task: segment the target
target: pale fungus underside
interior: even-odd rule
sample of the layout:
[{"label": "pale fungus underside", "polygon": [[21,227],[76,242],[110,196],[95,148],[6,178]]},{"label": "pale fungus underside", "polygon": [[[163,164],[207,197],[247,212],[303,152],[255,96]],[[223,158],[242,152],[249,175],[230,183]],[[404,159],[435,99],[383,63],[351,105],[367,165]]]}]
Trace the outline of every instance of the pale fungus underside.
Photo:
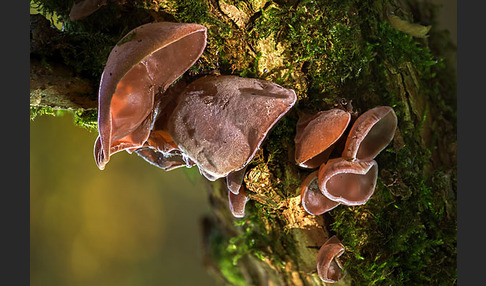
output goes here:
[{"label": "pale fungus underside", "polygon": [[163,98],[163,96],[155,96],[159,93],[164,93],[173,82],[192,66],[202,53],[206,44],[206,28],[200,25],[163,22],[164,23],[149,23],[136,28],[126,35],[131,39],[115,46],[109,56],[100,81],[98,107],[98,128],[100,134],[95,145],[95,156],[98,167],[102,170],[109,160],[111,154],[124,150],[132,151],[143,146],[150,134],[150,130],[157,115],[158,103],[154,100]]}]

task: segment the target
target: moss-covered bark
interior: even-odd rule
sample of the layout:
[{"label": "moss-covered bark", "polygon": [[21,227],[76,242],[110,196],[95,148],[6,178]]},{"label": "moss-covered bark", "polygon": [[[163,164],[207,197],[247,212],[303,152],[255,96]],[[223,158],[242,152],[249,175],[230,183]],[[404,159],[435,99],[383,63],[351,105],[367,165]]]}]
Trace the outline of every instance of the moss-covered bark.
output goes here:
[{"label": "moss-covered bark", "polygon": [[[309,1],[222,0],[174,1],[112,1],[84,20],[72,24],[68,19],[70,5],[58,0],[35,0],[43,11],[56,14],[64,21],[65,31],[57,31],[50,44],[31,52],[31,58],[52,66],[60,62],[71,70],[71,77],[80,77],[96,85],[108,53],[112,46],[131,29],[144,23],[156,21],[196,22],[208,27],[208,45],[200,60],[184,76],[189,79],[210,73],[229,74],[266,79],[296,90],[298,103],[274,128],[247,170],[244,181],[251,197],[245,219],[234,219],[227,208],[227,192],[221,180],[210,184],[208,190],[215,214],[203,220],[207,263],[230,285],[322,285],[315,270],[317,251],[330,234],[336,234],[347,248],[341,260],[348,275],[341,284],[366,285],[450,285],[456,283],[456,99],[455,74],[444,56],[451,49],[447,37],[433,25],[437,7],[418,1]],[[398,129],[392,144],[376,158],[380,168],[377,187],[374,195],[366,205],[354,207],[341,206],[322,216],[307,215],[300,204],[300,182],[311,171],[299,169],[293,161],[293,140],[299,113],[323,110],[351,102],[358,114],[378,105],[393,106],[399,119]],[[87,126],[95,125],[96,116],[80,116],[78,122]],[[432,25],[428,38],[414,37],[422,34],[426,25]],[[402,20],[399,27],[387,17],[392,13]]]}]

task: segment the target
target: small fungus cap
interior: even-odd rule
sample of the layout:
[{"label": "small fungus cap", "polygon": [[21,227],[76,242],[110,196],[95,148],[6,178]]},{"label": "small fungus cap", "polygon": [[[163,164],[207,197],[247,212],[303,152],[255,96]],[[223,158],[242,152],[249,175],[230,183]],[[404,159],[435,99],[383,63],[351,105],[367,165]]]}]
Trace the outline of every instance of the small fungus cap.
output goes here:
[{"label": "small fungus cap", "polygon": [[317,258],[317,269],[318,275],[320,279],[327,283],[335,283],[342,279],[344,275],[342,267],[337,259],[339,257],[343,254],[345,250],[343,245],[340,241],[336,236],[332,236],[322,245],[319,251]]},{"label": "small fungus cap", "polygon": [[248,195],[243,186],[241,186],[237,194],[232,193],[234,192],[228,191],[228,194],[229,208],[234,217],[239,218],[240,218],[244,217],[245,213],[245,207],[248,200],[249,200]]},{"label": "small fungus cap", "polygon": [[237,195],[243,183],[245,173],[247,168],[245,167],[239,170],[229,173],[226,177],[227,186],[228,190],[236,195]]},{"label": "small fungus cap", "polygon": [[335,108],[327,111],[322,111],[311,117],[306,116],[299,118],[296,129],[296,135],[294,140],[295,144],[295,161],[300,167],[309,168],[317,168],[327,160],[337,140],[341,138],[347,127],[351,119],[351,114],[343,110]]},{"label": "small fungus cap", "polygon": [[324,196],[332,200],[349,206],[356,205],[361,205],[367,202],[374,192],[378,174],[378,166],[376,161],[357,161],[347,160],[342,158],[331,159],[320,167],[318,175],[318,181],[319,187]]},{"label": "small fungus cap", "polygon": [[394,136],[397,125],[397,117],[393,109],[387,106],[381,106],[370,109],[359,116],[351,128],[348,136],[342,156],[349,159],[368,160],[372,160],[390,143]]},{"label": "small fungus cap", "polygon": [[331,210],[336,207],[341,203],[333,201],[323,195],[319,188],[318,183],[318,171],[314,171],[305,178],[301,185],[301,199],[302,205],[306,212],[312,215],[320,215],[326,212]]},{"label": "small fungus cap", "polygon": [[99,168],[103,170],[109,159],[110,155],[122,150],[134,150],[142,146],[147,139],[156,116],[156,106],[155,95],[163,92],[179,77],[195,63],[202,53],[206,44],[206,27],[196,24],[161,22],[145,24],[130,31],[111,51],[101,77],[98,102],[98,122],[99,136],[95,144],[95,159]]},{"label": "small fungus cap", "polygon": [[174,141],[181,151],[197,164],[200,171],[206,178],[212,181],[226,176],[230,173],[244,168],[251,160],[272,127],[294,104],[296,100],[295,92],[271,82],[257,79],[236,77],[237,76],[205,76],[189,84],[181,95],[180,101],[169,121],[169,132]]},{"label": "small fungus cap", "polygon": [[71,21],[75,21],[83,19],[90,15],[96,11],[104,5],[106,5],[107,1],[105,0],[74,0],[74,2],[69,15]]}]

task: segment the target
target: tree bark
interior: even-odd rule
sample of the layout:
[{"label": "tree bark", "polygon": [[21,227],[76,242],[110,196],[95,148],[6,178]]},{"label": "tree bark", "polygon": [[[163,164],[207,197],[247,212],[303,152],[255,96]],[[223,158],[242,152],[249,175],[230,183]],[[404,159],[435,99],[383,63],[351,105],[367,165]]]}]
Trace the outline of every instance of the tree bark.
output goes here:
[{"label": "tree bark", "polygon": [[[44,25],[31,28],[31,105],[75,110],[96,108],[96,89],[103,60],[92,57],[85,70],[79,68],[79,58],[68,58],[73,53],[63,53],[57,57],[61,41],[68,50],[70,38],[58,36],[75,32],[85,33],[87,40],[100,31],[113,41],[103,41],[104,47],[113,45],[131,29],[146,22],[161,21],[196,22],[208,27],[208,45],[200,60],[185,76],[190,79],[209,73],[232,74],[269,80],[294,89],[299,97],[293,110],[277,124],[246,171],[244,182],[250,197],[244,219],[235,219],[228,210],[227,190],[223,179],[208,184],[208,192],[214,213],[202,220],[206,265],[229,285],[326,285],[317,277],[316,260],[319,247],[334,233],[341,239],[347,250],[341,259],[347,275],[338,285],[455,283],[456,181],[456,166],[455,75],[443,57],[449,47],[432,42],[443,37],[442,33],[434,28],[435,7],[424,1],[282,1],[249,0],[153,1],[112,1],[85,19],[71,24],[68,19],[69,11],[53,1],[39,1],[47,11],[56,12],[70,30],[61,32]],[[358,114],[378,105],[391,105],[397,113],[399,124],[394,140],[378,159],[380,170],[375,196],[365,205],[356,207],[339,207],[324,215],[314,216],[306,213],[300,204],[300,183],[310,171],[298,168],[293,161],[295,126],[300,113],[329,109],[340,104],[350,104]],[[422,38],[412,29],[422,29],[428,25],[432,25],[428,38]],[[388,17],[393,14],[402,20],[400,30]],[[414,217],[413,222],[401,222],[400,212]],[[403,264],[420,260],[415,268]],[[409,257],[407,253],[419,253],[420,246],[424,253]],[[441,263],[428,261],[433,254]],[[57,35],[46,41],[45,35]]]}]

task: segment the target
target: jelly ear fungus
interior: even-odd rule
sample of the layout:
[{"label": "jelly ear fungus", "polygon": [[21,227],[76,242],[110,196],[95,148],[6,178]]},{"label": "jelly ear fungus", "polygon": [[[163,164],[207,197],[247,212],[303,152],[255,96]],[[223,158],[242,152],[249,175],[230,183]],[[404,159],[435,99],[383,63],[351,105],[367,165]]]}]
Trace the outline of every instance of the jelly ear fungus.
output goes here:
[{"label": "jelly ear fungus", "polygon": [[147,139],[156,116],[155,111],[155,94],[165,92],[169,86],[188,69],[192,66],[202,53],[206,45],[206,29],[203,25],[180,23],[161,22],[146,24],[135,28],[119,41],[109,54],[100,82],[98,104],[98,124],[99,136],[96,141],[94,150],[96,163],[101,170],[109,160],[111,154],[124,150],[133,151],[142,146]]},{"label": "jelly ear fungus", "polygon": [[[197,165],[200,171],[207,179],[212,181],[227,176],[231,173],[243,169],[253,158],[270,130],[277,122],[294,104],[296,100],[296,93],[291,89],[284,88],[272,82],[256,79],[233,76],[205,76],[189,84],[180,96],[180,101],[169,121],[169,129],[170,135],[179,148]],[[236,187],[232,190],[236,194]]]},{"label": "jelly ear fungus", "polygon": [[351,114],[341,109],[335,108],[326,111],[322,111],[312,116],[304,114],[300,116],[299,120],[296,127],[296,135],[294,140],[295,144],[295,160],[298,166],[305,168],[317,168],[328,159],[336,143],[342,136],[346,130],[351,119]]}]

